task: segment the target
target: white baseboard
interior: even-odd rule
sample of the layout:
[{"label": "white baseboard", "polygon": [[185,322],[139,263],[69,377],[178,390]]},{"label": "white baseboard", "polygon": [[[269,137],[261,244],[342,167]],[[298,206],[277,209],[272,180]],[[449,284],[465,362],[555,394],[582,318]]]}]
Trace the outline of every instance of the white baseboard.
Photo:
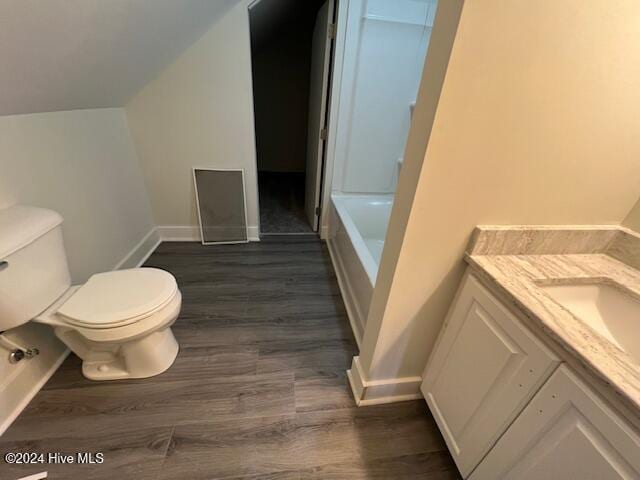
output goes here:
[{"label": "white baseboard", "polygon": [[[160,240],[164,242],[201,242],[201,237],[199,226],[158,226],[157,229]],[[248,238],[250,242],[260,241],[259,232],[259,227],[255,226],[248,226]]]},{"label": "white baseboard", "polygon": [[[19,328],[13,340],[30,347],[37,346],[41,354],[31,359],[25,359],[17,364],[2,366],[10,372],[0,383],[0,397],[2,401],[2,409],[0,409],[0,436],[5,432],[55,372],[69,354],[69,350],[56,338],[48,326],[31,323]],[[3,362],[6,357],[8,364],[8,351],[0,347],[0,351]]]},{"label": "white baseboard", "polygon": [[141,266],[157,248],[161,241],[157,228],[153,227],[148,233],[131,251],[128,255],[113,268],[113,270],[118,270],[130,268],[135,268]]},{"label": "white baseboard", "polygon": [[345,269],[340,256],[336,250],[332,240],[330,239],[326,242],[334,269],[343,301],[356,342],[360,349],[361,343],[364,333],[364,324],[365,320],[362,316],[355,300],[353,290],[345,273]]},{"label": "white baseboard", "polygon": [[422,381],[422,377],[409,377],[397,378],[374,381],[367,380],[361,366],[358,355],[353,360],[351,369],[347,371],[347,374],[354,398],[358,406],[365,406],[399,402],[423,398],[420,388]]},{"label": "white baseboard", "polygon": [[259,227],[257,226],[249,226],[248,229],[248,238],[250,242],[259,242],[260,240],[260,236]]},{"label": "white baseboard", "polygon": [[158,226],[157,229],[159,236],[162,242],[201,242],[201,237],[199,227],[195,226]]},{"label": "white baseboard", "polygon": [[[117,270],[129,268],[135,268],[142,265],[156,249],[161,242],[201,242],[199,226],[161,226],[152,228],[145,236],[112,270]],[[260,241],[259,234],[259,227],[249,227],[248,230],[249,241]]]}]

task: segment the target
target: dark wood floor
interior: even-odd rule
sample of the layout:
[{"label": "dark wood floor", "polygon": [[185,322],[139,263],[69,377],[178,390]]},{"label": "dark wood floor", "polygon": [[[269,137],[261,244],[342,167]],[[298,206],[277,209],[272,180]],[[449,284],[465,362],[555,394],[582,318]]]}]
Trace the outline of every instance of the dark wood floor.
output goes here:
[{"label": "dark wood floor", "polygon": [[165,269],[175,274],[184,296],[183,310],[173,330],[182,348],[174,366],[162,376],[144,380],[95,383],[82,378],[79,359],[70,357],[0,440],[0,451],[58,452],[71,453],[88,451],[105,453],[105,463],[97,466],[63,465],[9,467],[0,458],[0,479],[14,479],[47,469],[52,479],[370,479],[442,479],[459,478],[435,424],[423,401],[356,408],[344,373],[357,351],[325,246],[313,237],[271,237],[258,244],[206,247],[191,243],[163,243],[146,264]]}]

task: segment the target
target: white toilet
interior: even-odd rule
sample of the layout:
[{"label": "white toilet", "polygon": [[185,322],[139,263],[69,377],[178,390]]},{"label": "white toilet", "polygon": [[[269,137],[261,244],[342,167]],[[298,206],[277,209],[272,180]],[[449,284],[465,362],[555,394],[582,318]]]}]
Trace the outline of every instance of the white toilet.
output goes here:
[{"label": "white toilet", "polygon": [[91,380],[110,380],[148,377],[160,374],[169,368],[176,358],[179,347],[170,328],[178,316],[181,306],[181,295],[174,277],[166,271],[150,268],[140,268],[102,273],[92,276],[84,285],[72,286],[61,232],[62,217],[54,211],[24,206],[15,206],[0,211],[0,332],[12,329],[30,321],[51,325],[59,339],[83,360],[83,374]]}]

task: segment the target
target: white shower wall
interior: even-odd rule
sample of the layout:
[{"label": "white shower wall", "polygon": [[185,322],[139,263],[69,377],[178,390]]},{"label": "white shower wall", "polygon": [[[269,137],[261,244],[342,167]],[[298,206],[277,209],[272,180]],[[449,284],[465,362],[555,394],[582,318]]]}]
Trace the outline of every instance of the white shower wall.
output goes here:
[{"label": "white shower wall", "polygon": [[397,181],[398,162],[402,159],[411,121],[411,107],[416,98],[438,0],[352,0],[349,5],[338,122],[338,136],[334,172],[333,191],[354,193],[394,193]]}]

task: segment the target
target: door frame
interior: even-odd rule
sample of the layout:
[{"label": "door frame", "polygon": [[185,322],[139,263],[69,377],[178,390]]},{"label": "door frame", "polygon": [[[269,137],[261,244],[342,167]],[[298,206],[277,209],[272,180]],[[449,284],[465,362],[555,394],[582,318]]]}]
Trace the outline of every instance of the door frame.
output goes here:
[{"label": "door frame", "polygon": [[[338,143],[339,133],[340,103],[344,69],[344,63],[346,40],[346,35],[348,23],[348,15],[350,0],[336,0],[334,12],[335,37],[332,48],[331,68],[329,81],[327,123],[327,137],[325,144],[321,185],[320,204],[321,211],[318,231],[320,238],[326,240],[329,236],[329,216],[336,153],[339,147]],[[347,106],[342,104],[343,108]]]},{"label": "door frame", "polygon": [[[318,230],[312,233],[317,235],[322,239],[326,238],[323,228],[325,221],[329,218],[326,214],[331,192],[331,177],[333,170],[333,161],[335,154],[335,140],[337,132],[337,109],[339,101],[340,81],[336,82],[335,77],[342,78],[342,58],[344,54],[344,33],[346,29],[346,13],[348,8],[349,0],[334,0],[333,22],[335,31],[335,35],[330,49],[329,76],[327,88],[327,110],[325,123],[327,131],[321,162],[319,189],[319,206],[321,210],[318,223]],[[260,198],[260,190],[258,176],[258,161],[257,138],[255,126],[255,105],[253,67],[253,52],[251,42],[251,10],[263,0],[250,0],[247,4],[246,14],[247,30],[249,38],[250,77],[249,82],[251,90],[251,107],[253,123],[253,141],[256,154],[254,157],[256,177],[256,198],[258,229],[258,238],[261,239]],[[339,22],[341,15],[345,18],[345,23],[341,26]]]},{"label": "door frame", "polygon": [[[314,218],[312,224],[312,228],[315,233],[320,234],[323,198],[324,172],[325,161],[327,154],[329,118],[329,111],[331,103],[331,88],[336,30],[337,0],[325,0],[325,4],[321,8],[327,7],[328,13],[327,19],[328,25],[327,38],[324,39],[325,45],[322,74],[321,117],[320,131],[318,133],[318,142],[315,146],[316,150],[316,157],[314,203]],[[309,166],[310,152],[307,150],[305,180],[309,181]],[[305,191],[305,213],[309,216],[310,212],[306,203],[309,191]],[[308,137],[309,133],[310,120],[308,120]],[[311,61],[313,63],[314,52],[312,52]],[[316,17],[316,29],[319,24]],[[311,118],[311,106],[308,113]],[[314,40],[316,33],[314,27]],[[323,139],[323,131],[326,135]],[[312,93],[310,90],[309,100]],[[309,146],[309,137],[307,144]]]},{"label": "door frame", "polygon": [[261,219],[260,212],[260,194],[258,172],[258,153],[256,127],[255,112],[255,99],[254,90],[253,67],[253,53],[251,37],[251,9],[263,0],[251,0],[247,2],[246,14],[247,32],[248,38],[249,60],[249,85],[251,93],[251,100],[250,104],[251,112],[254,149],[255,187],[256,191],[257,225],[257,238],[259,242],[262,237]]}]

